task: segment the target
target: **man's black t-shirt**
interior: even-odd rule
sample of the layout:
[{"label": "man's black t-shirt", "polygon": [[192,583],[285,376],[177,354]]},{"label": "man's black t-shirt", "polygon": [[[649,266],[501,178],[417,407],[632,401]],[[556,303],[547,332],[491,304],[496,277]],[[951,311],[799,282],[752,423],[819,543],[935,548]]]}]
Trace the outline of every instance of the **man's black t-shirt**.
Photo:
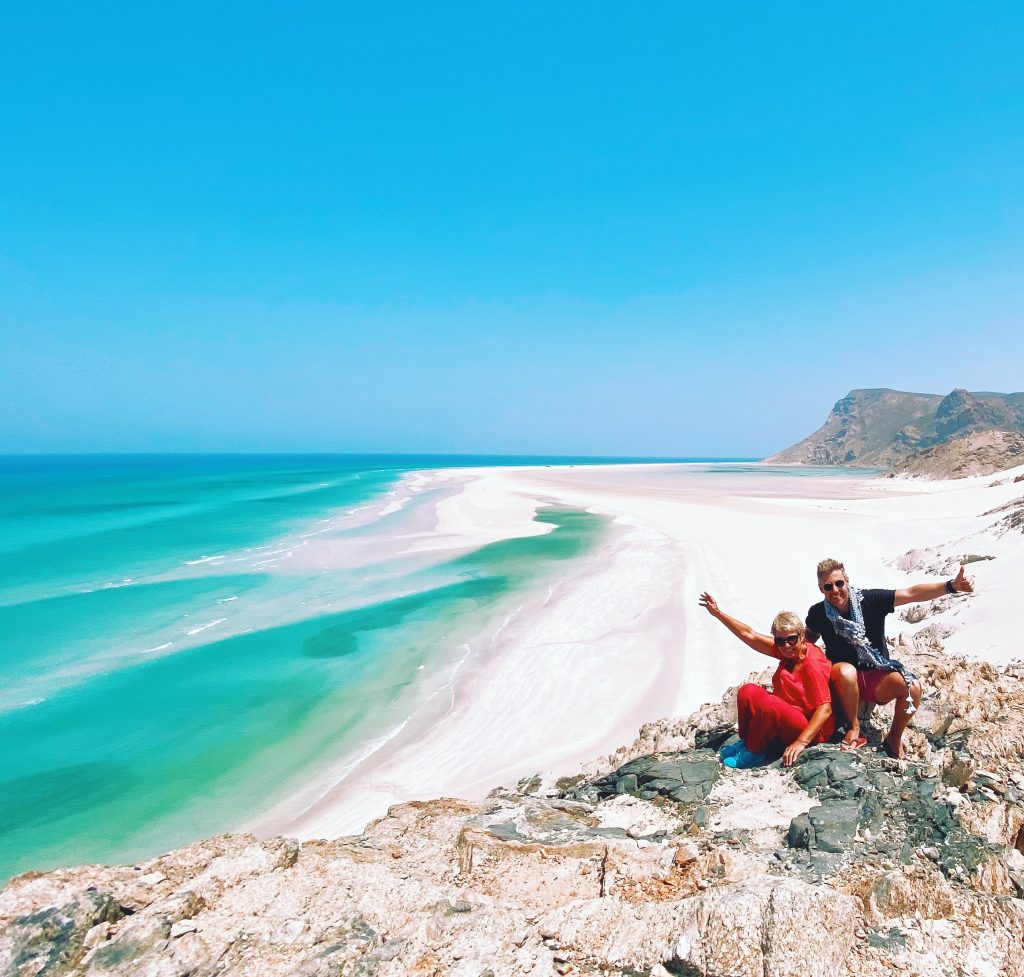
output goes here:
[{"label": "man's black t-shirt", "polygon": [[[875,649],[884,655],[888,655],[884,634],[884,617],[893,612],[895,591],[883,589],[861,590],[861,605],[867,637]],[[823,601],[814,605],[809,609],[806,619],[806,626],[821,635],[825,642],[827,658],[834,663],[848,662],[856,666],[858,662],[857,652],[846,640],[836,633],[827,615]],[[851,611],[849,607],[844,617],[851,618]]]}]

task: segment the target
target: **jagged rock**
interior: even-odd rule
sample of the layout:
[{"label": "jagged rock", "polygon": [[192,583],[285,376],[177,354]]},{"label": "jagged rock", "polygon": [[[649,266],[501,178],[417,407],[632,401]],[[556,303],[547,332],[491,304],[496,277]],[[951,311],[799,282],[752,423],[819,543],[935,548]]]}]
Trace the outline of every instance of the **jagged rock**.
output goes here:
[{"label": "jagged rock", "polygon": [[914,717],[914,728],[925,735],[931,744],[935,745],[941,742],[949,731],[955,717],[952,707],[946,702],[934,696],[925,696]]},{"label": "jagged rock", "polygon": [[698,749],[708,749],[714,751],[718,751],[736,736],[735,724],[730,722],[720,724],[711,728],[697,731],[694,736],[694,746]]},{"label": "jagged rock", "polygon": [[708,750],[695,750],[681,753],[670,759],[662,757],[643,757],[632,760],[605,777],[573,788],[567,796],[596,801],[623,794],[632,794],[646,799],[662,796],[682,804],[696,804],[706,798],[721,774],[721,767],[714,753]]},{"label": "jagged rock", "polygon": [[806,816],[811,826],[811,835],[808,846],[825,852],[836,853],[844,853],[850,849],[861,818],[861,806],[857,801],[844,800],[814,807]]},{"label": "jagged rock", "polygon": [[[1006,513],[995,524],[996,532],[1001,535],[1018,530],[1024,531],[1024,497],[1020,497],[987,512],[982,515],[987,516],[1000,513]],[[1014,479],[1015,483],[1020,479]]]},{"label": "jagged rock", "polygon": [[1003,421],[1008,419],[1004,404],[995,405],[984,400],[962,388],[956,388],[942,400],[936,411],[936,435],[943,440],[970,430],[988,429],[996,427]]},{"label": "jagged rock", "polygon": [[22,974],[44,974],[51,977],[74,973],[86,951],[86,938],[99,925],[115,923],[124,915],[116,901],[109,893],[87,887],[68,900],[52,906],[45,905],[34,911],[14,916],[0,933],[0,959],[4,964],[3,973],[18,977]]},{"label": "jagged rock", "polygon": [[[730,974],[773,977],[792,974],[831,975],[841,970],[850,954],[858,914],[855,899],[829,892],[793,879],[776,880],[764,877],[747,880],[730,889],[709,891],[692,900],[680,915],[685,925],[675,947],[672,963],[678,967],[689,967],[697,974]],[[805,926],[808,919],[816,920],[813,927]]]},{"label": "jagged rock", "polygon": [[974,766],[969,754],[958,752],[951,752],[949,759],[942,767],[942,782],[948,786],[960,789],[966,787],[972,778],[974,771]]},{"label": "jagged rock", "polygon": [[[834,975],[842,965],[854,940],[857,904],[851,897],[828,892],[795,880],[759,876],[723,889],[711,889],[676,903],[670,908],[649,905],[638,908],[611,899],[579,902],[552,913],[542,921],[541,928],[563,947],[593,967],[647,969],[662,965],[671,973],[702,975],[796,975]],[[817,921],[813,928],[803,924],[808,917]]]}]

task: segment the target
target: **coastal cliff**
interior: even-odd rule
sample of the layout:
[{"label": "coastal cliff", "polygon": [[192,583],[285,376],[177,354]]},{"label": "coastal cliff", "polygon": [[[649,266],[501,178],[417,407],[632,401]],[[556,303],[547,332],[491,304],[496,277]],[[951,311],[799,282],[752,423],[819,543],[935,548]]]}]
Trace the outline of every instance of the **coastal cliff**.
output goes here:
[{"label": "coastal cliff", "polygon": [[1024,434],[1024,393],[1003,394],[956,389],[946,396],[882,389],[854,390],[836,403],[822,427],[802,441],[767,458],[768,463],[879,467],[898,473],[945,477],[990,474],[1021,463],[1020,441]]},{"label": "coastal cliff", "polygon": [[[137,865],[81,867],[20,876],[0,892],[0,972],[6,975],[248,975],[447,975],[489,977],[522,974],[882,976],[894,972],[1024,975],[1024,767],[1024,664],[1004,668],[944,657],[933,626],[899,639],[897,650],[921,677],[928,692],[908,736],[909,759],[896,762],[868,747],[853,755],[830,745],[807,749],[793,769],[725,770],[714,749],[734,733],[734,691],[686,718],[649,723],[632,745],[545,791],[533,780],[474,802],[446,798],[398,805],[358,836],[307,843],[234,834],[216,837]],[[885,716],[868,727],[876,744]]]}]

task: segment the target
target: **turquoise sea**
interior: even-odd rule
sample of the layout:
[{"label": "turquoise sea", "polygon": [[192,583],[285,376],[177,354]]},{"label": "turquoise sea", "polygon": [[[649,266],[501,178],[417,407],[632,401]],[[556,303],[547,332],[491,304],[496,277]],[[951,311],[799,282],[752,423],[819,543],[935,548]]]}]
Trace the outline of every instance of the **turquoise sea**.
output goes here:
[{"label": "turquoise sea", "polygon": [[537,585],[597,544],[606,528],[599,517],[567,509],[541,509],[536,518],[555,527],[545,535],[507,540],[464,552],[405,556],[403,539],[422,528],[416,510],[433,498],[431,490],[403,495],[402,476],[416,470],[516,463],[587,463],[590,459],[319,456],[132,456],[0,457],[0,757],[0,881],[22,871],[83,862],[136,860],[210,834],[237,828],[406,719],[415,691],[435,669],[456,660],[528,588]]}]

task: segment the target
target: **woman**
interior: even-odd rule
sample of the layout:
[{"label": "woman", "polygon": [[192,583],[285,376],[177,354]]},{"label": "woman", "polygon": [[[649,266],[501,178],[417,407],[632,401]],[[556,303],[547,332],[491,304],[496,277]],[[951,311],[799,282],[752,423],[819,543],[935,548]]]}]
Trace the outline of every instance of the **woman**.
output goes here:
[{"label": "woman", "polygon": [[710,594],[702,593],[699,604],[752,649],[781,661],[773,676],[773,694],[757,684],[746,684],[740,688],[737,697],[740,742],[719,751],[723,761],[729,767],[744,768],[760,765],[781,750],[784,765],[791,766],[802,751],[813,743],[827,741],[834,733],[829,682],[832,665],[818,646],[805,641],[806,628],[799,616],[789,611],[780,612],[773,621],[771,636],[758,633],[747,625],[724,613]]}]

